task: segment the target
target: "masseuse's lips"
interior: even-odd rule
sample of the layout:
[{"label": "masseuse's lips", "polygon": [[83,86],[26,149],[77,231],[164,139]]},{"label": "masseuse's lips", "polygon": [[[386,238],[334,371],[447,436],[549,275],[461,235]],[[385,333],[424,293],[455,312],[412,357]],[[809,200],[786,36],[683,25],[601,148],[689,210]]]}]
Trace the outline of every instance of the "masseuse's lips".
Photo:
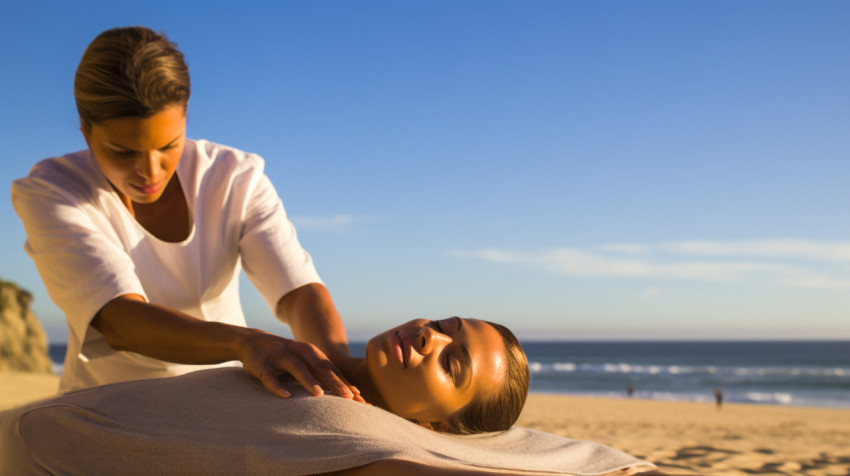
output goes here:
[{"label": "masseuse's lips", "polygon": [[160,191],[164,184],[164,180],[154,184],[149,185],[137,186],[139,185],[130,184],[132,188],[141,193],[149,195],[154,194]]}]

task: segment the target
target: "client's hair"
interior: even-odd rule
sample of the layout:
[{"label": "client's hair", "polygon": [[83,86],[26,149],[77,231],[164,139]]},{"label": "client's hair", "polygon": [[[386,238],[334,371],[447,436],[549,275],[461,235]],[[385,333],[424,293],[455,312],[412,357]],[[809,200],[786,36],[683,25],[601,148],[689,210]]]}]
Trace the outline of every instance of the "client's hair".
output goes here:
[{"label": "client's hair", "polygon": [[512,332],[504,326],[495,323],[484,321],[499,332],[506,348],[507,366],[505,378],[502,387],[495,393],[481,395],[457,412],[449,418],[449,432],[460,434],[469,434],[507,430],[515,423],[519,416],[527,397],[530,379],[527,358],[519,342]]},{"label": "client's hair", "polygon": [[99,124],[106,120],[121,117],[149,117],[172,105],[181,105],[186,110],[190,94],[190,81],[188,67],[180,50],[163,34],[159,34],[145,27],[125,27],[104,31],[91,42],[85,51],[77,68],[74,84],[74,93],[82,128],[88,129],[94,124]]}]

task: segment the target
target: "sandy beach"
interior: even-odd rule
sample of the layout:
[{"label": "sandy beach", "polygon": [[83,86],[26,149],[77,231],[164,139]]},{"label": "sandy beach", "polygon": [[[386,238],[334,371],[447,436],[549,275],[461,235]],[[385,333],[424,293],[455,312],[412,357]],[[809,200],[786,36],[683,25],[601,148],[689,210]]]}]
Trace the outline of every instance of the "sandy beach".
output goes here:
[{"label": "sandy beach", "polygon": [[[596,398],[541,394],[532,394],[518,424],[574,438],[601,442],[656,463],[662,471],[675,474],[738,475],[850,475],[850,409],[827,409],[737,404],[725,404],[719,412],[713,404],[632,399]],[[10,408],[54,394],[58,384],[58,376],[18,373],[0,373],[0,410]]]},{"label": "sandy beach", "polygon": [[749,475],[850,475],[850,409],[828,409],[725,403],[719,412],[714,404],[630,399],[599,398],[538,394],[532,394],[518,424],[574,438],[602,442],[654,463],[663,471],[676,474]]},{"label": "sandy beach", "polygon": [[55,395],[57,391],[59,382],[59,377],[51,374],[7,372],[0,372],[0,410],[11,408],[33,401]]}]

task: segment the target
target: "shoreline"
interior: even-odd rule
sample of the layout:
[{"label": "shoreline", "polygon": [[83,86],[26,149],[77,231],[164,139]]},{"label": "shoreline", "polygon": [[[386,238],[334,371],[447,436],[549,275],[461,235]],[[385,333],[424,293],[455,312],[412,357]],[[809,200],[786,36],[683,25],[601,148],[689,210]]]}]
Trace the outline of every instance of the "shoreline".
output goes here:
[{"label": "shoreline", "polygon": [[[576,439],[597,441],[650,461],[667,473],[685,475],[692,474],[743,476],[751,474],[833,476],[850,474],[850,408],[803,407],[754,403],[724,403],[719,410],[711,403],[619,397],[580,396],[547,392],[530,393],[525,409],[516,424]],[[59,378],[56,374],[0,373],[0,411],[53,396],[56,392]]]},{"label": "shoreline", "polygon": [[[632,400],[658,402],[683,403],[689,403],[714,406],[715,402],[712,398],[706,397],[702,399],[647,397],[643,397],[637,394],[631,397],[626,395],[569,393],[553,391],[530,391],[529,395],[537,395],[559,397],[569,397],[612,400]],[[739,405],[757,407],[772,407],[776,408],[809,409],[840,410],[850,411],[850,401],[845,405],[824,406],[795,404],[791,403],[762,402],[754,401],[730,401],[724,400],[723,407],[730,405]]]}]

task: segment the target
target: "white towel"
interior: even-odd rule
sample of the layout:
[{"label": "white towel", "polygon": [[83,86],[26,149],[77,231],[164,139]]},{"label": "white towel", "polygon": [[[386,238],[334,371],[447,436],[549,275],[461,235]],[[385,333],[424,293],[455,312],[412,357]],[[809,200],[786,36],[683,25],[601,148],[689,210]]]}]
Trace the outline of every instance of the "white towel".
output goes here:
[{"label": "white towel", "polygon": [[239,369],[226,368],[200,371],[172,378],[132,381],[81,390],[0,413],[0,475],[44,474],[115,475],[177,474],[182,475],[304,475],[348,469],[387,459],[407,460],[434,467],[453,469],[487,468],[515,474],[567,474],[583,476],[654,469],[651,464],[601,444],[567,438],[527,428],[514,428],[505,432],[466,436],[448,435],[429,430],[378,408],[331,396],[311,397],[297,385],[290,386],[294,396],[286,400],[275,396]]}]

